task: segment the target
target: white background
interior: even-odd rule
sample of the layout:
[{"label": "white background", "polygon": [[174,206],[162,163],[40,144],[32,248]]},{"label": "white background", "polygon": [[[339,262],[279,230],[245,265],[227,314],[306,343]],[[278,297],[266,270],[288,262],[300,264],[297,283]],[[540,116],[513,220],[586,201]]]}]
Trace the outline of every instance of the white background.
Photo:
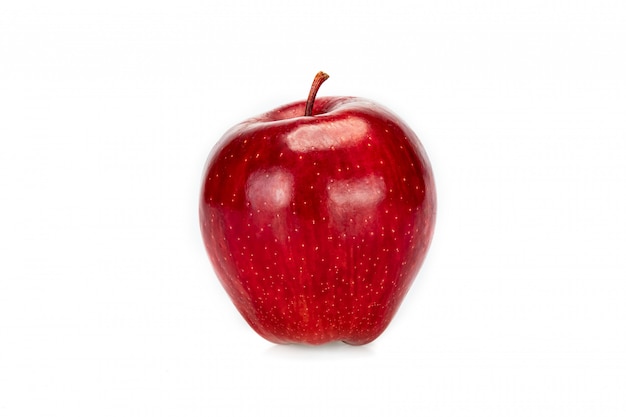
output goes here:
[{"label": "white background", "polygon": [[[338,1],[172,1],[116,0],[104,2],[64,1],[1,1],[0,10],[0,415],[5,416],[404,416],[625,416],[626,407],[626,8],[624,1]],[[435,238],[425,266],[391,326],[376,342],[363,347],[334,345],[318,348],[275,346],[258,337],[239,316],[213,274],[199,235],[197,205],[202,170],[207,154],[225,130],[241,120],[305,96],[318,69],[330,74],[319,95],[355,95],[371,98],[393,109],[418,133],[432,160],[439,192],[439,214]]]}]

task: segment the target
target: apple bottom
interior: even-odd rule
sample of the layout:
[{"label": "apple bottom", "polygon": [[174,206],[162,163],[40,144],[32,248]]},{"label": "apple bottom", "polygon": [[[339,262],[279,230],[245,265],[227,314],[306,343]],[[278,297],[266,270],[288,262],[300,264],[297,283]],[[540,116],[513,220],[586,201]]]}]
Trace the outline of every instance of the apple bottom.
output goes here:
[{"label": "apple bottom", "polygon": [[[367,226],[354,229],[338,226],[336,217],[329,216],[324,224],[322,220],[310,221],[308,225],[287,215],[261,219],[255,211],[226,213],[216,209],[208,211],[208,221],[203,226],[211,259],[219,279],[242,316],[257,333],[269,341],[280,344],[296,343],[317,345],[339,340],[356,346],[372,342],[386,329],[411,285],[424,257],[432,231],[425,219],[430,218],[429,214],[417,211],[384,233],[385,227],[372,219]],[[379,208],[383,213],[391,210],[383,205]]]}]

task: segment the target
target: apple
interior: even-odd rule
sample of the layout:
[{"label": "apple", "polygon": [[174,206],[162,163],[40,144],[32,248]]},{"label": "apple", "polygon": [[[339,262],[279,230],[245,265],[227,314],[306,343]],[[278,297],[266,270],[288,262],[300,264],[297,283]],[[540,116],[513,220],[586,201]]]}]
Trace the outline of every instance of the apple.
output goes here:
[{"label": "apple", "polygon": [[391,111],[369,100],[353,97],[316,97],[318,88],[329,77],[321,71],[315,78],[307,100],[288,104],[239,124],[227,131],[211,152],[204,171],[199,210],[202,237],[217,276],[241,315],[259,335],[274,343],[298,343],[316,345],[334,341],[360,345],[376,339],[392,320],[423,262],[433,234],[436,208],[436,195],[431,166],[424,149],[414,132]]}]

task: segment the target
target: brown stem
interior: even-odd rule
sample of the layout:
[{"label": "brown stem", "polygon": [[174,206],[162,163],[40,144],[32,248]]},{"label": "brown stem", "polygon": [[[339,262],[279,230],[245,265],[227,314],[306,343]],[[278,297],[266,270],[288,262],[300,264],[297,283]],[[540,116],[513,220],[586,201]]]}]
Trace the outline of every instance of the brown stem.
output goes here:
[{"label": "brown stem", "polygon": [[312,116],[314,101],[321,84],[329,78],[329,75],[321,71],[316,74],[316,75],[313,81],[306,103],[305,112],[305,116]]}]

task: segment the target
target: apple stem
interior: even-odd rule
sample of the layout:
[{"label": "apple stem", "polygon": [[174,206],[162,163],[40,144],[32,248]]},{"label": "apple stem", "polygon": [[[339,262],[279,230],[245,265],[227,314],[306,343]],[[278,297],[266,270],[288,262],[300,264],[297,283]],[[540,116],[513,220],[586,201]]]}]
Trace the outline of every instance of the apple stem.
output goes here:
[{"label": "apple stem", "polygon": [[320,70],[316,75],[313,81],[306,103],[305,112],[305,116],[312,116],[315,98],[319,89],[323,82],[329,78],[329,75]]}]

